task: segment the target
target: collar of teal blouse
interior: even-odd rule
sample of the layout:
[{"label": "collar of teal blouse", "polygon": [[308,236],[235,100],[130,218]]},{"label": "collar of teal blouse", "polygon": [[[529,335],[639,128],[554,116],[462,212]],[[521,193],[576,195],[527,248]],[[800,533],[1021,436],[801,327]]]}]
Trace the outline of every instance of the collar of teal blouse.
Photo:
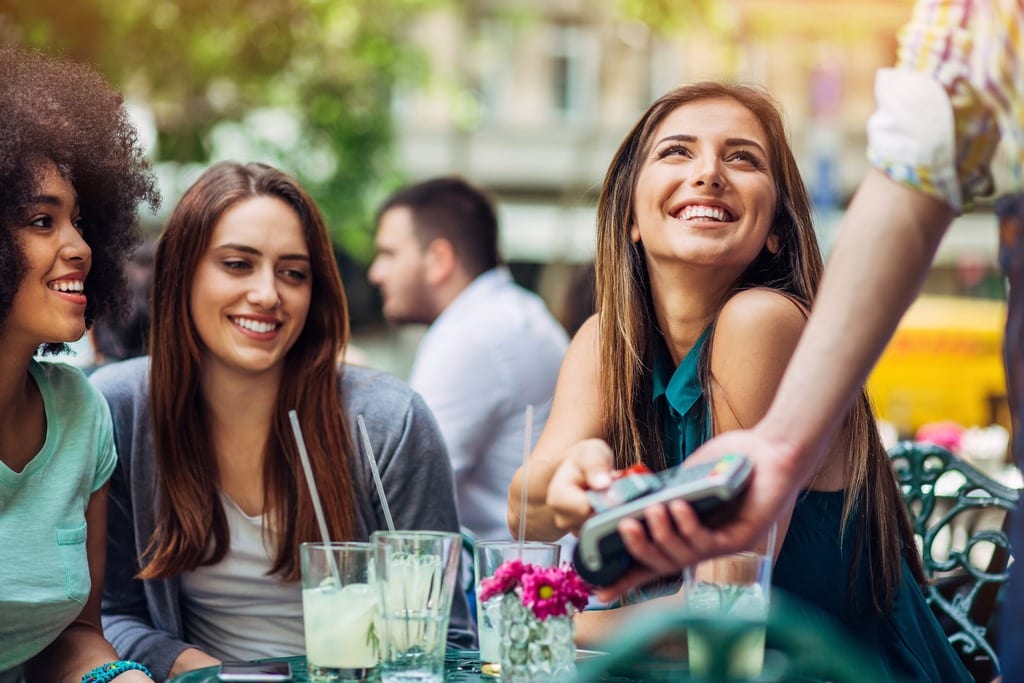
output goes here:
[{"label": "collar of teal blouse", "polygon": [[678,465],[710,436],[710,417],[702,408],[703,389],[700,382],[698,366],[702,349],[710,329],[700,336],[678,367],[675,367],[665,345],[660,345],[654,357],[652,377],[652,400],[661,417],[663,445],[667,466]]},{"label": "collar of teal blouse", "polygon": [[656,402],[663,396],[678,415],[685,415],[703,393],[698,370],[701,350],[710,331],[710,328],[703,332],[678,367],[674,367],[671,357],[665,345],[661,344],[655,354],[652,377],[652,401]]}]

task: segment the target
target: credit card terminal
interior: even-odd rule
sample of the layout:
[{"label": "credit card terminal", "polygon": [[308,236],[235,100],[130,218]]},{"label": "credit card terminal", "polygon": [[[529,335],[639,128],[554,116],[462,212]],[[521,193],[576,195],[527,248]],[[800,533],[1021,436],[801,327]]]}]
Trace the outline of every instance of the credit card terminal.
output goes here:
[{"label": "credit card terminal", "polygon": [[595,514],[582,525],[573,560],[574,566],[582,578],[593,585],[608,586],[623,576],[634,562],[626,549],[617,530],[618,522],[627,517],[643,521],[643,512],[648,506],[679,499],[688,501],[705,524],[713,524],[715,519],[726,514],[748,485],[754,464],[742,454],[728,454],[719,459],[688,466],[684,464],[658,473],[634,471],[614,480],[607,490],[587,492]]}]

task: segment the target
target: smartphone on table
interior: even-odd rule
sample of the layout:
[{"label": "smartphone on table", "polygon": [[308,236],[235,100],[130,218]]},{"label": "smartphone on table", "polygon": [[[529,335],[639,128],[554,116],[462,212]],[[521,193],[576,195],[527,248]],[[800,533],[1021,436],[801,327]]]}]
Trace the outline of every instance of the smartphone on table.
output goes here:
[{"label": "smartphone on table", "polygon": [[293,681],[291,666],[289,662],[282,661],[280,662],[225,662],[220,665],[218,680],[227,683],[277,683]]}]

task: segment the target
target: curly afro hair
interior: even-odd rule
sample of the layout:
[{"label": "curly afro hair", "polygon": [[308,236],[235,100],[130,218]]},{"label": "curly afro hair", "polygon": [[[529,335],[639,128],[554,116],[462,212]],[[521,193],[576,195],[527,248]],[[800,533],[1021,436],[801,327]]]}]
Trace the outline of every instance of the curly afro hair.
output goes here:
[{"label": "curly afro hair", "polygon": [[[84,317],[88,326],[97,318],[123,316],[130,299],[124,271],[128,257],[141,239],[137,213],[139,203],[146,202],[154,212],[160,203],[156,185],[121,98],[93,68],[19,48],[0,48],[0,245],[0,325],[2,329],[28,266],[12,229],[36,192],[43,169],[54,163],[76,189],[84,227],[83,234],[92,251],[92,267],[87,280],[88,300]],[[63,344],[46,344],[45,352],[62,350]]]}]

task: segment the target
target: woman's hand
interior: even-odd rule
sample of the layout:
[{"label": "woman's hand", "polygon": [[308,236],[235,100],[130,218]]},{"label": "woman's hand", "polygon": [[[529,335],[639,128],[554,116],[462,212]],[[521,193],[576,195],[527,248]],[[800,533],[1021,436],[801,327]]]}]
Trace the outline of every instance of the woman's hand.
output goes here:
[{"label": "woman's hand", "polygon": [[600,439],[592,438],[579,442],[568,449],[564,460],[554,474],[549,484],[546,501],[554,514],[554,521],[558,528],[566,532],[577,533],[584,522],[594,513],[586,494],[588,490],[602,490],[608,488],[612,481],[611,474],[613,467],[613,453],[607,443]]},{"label": "woman's hand", "polygon": [[153,679],[146,675],[142,672],[137,670],[130,670],[119,675],[113,679],[112,679],[114,683],[152,683]]}]

